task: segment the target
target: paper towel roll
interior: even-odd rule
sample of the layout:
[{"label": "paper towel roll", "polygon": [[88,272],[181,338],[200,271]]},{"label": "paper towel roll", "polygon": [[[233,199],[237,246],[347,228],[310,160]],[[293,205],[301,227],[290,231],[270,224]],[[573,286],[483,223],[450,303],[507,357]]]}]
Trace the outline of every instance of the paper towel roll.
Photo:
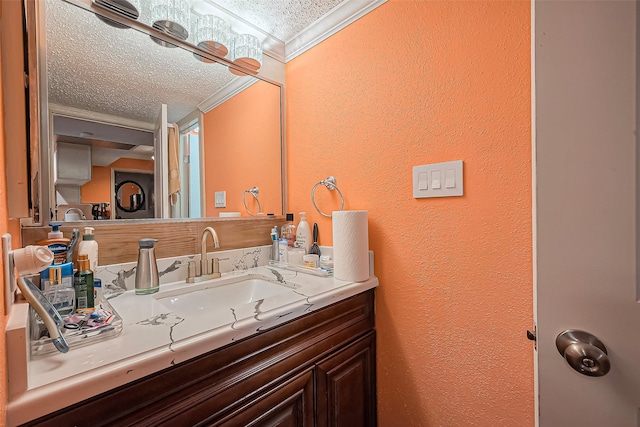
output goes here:
[{"label": "paper towel roll", "polygon": [[368,216],[366,210],[349,210],[345,211],[332,211],[333,250],[334,264],[334,277],[341,280],[357,282],[366,281],[369,277],[369,255],[368,232]]}]

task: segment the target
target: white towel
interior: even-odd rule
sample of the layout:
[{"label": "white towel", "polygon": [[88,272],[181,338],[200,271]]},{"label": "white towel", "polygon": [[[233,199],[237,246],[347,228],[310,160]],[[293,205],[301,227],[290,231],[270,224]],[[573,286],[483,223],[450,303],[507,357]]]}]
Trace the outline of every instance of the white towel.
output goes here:
[{"label": "white towel", "polygon": [[180,189],[179,152],[179,129],[176,123],[169,127],[168,138],[168,168],[169,172],[168,179],[168,192],[171,205],[174,206],[177,202]]}]

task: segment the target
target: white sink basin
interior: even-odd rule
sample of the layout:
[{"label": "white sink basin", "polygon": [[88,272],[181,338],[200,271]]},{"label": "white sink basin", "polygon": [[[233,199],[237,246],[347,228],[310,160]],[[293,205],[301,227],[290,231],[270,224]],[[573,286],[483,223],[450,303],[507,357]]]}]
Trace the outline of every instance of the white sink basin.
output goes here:
[{"label": "white sink basin", "polygon": [[216,306],[232,307],[257,301],[274,296],[290,292],[294,286],[271,282],[260,276],[250,275],[232,278],[211,280],[193,285],[185,285],[185,289],[177,289],[155,294],[154,298],[163,305],[177,314],[187,314],[211,309]]}]

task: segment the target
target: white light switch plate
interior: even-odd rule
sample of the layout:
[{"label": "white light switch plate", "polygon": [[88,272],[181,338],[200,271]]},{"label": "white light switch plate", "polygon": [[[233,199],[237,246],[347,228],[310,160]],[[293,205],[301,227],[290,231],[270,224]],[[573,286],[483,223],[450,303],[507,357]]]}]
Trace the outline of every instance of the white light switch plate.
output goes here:
[{"label": "white light switch plate", "polygon": [[413,198],[419,198],[463,196],[463,160],[416,166],[413,167]]},{"label": "white light switch plate", "polygon": [[218,191],[220,192],[215,192],[215,207],[218,208],[222,208],[226,207],[226,192],[224,191]]}]

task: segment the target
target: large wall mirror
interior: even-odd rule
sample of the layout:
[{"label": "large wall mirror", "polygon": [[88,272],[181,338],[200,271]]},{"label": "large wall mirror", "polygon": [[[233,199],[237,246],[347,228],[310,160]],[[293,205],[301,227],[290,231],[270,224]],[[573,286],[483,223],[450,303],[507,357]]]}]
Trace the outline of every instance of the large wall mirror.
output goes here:
[{"label": "large wall mirror", "polygon": [[[100,212],[99,219],[215,217],[237,212],[246,217],[250,215],[242,204],[244,191],[258,186],[262,212],[282,215],[284,207],[282,87],[279,82],[231,71],[228,67],[185,47],[163,46],[139,28],[118,28],[97,17],[90,2],[82,0],[45,0],[37,3],[38,51],[40,95],[40,138],[41,222],[46,223],[49,215],[63,219],[65,211],[75,206],[86,212]],[[122,198],[123,180],[132,181],[131,176],[151,176],[151,182],[136,182],[139,191]],[[118,205],[127,207],[115,212]],[[249,210],[257,213],[255,204]]]}]

